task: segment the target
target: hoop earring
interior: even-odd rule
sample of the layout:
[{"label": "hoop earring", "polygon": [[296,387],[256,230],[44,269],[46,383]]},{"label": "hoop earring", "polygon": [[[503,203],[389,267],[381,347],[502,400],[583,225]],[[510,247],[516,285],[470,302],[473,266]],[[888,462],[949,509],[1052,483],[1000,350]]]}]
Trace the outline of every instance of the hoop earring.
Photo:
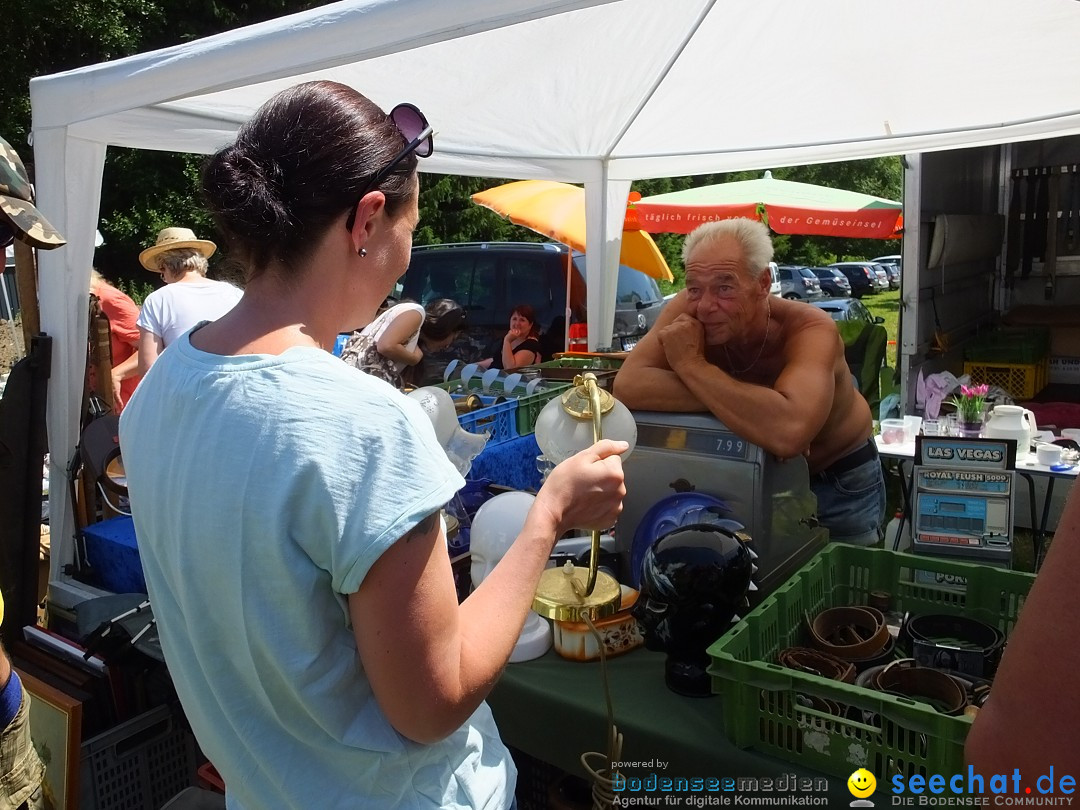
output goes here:
[{"label": "hoop earring", "polygon": [[361,258],[366,257],[367,253],[366,248],[361,247],[357,252],[357,255],[361,257]]}]

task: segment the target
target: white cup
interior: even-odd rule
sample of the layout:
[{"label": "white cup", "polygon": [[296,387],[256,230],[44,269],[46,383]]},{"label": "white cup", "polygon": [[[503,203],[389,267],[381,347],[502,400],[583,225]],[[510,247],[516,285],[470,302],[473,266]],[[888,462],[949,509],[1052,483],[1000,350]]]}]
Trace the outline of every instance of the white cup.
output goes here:
[{"label": "white cup", "polygon": [[1036,446],[1036,456],[1037,462],[1041,465],[1049,467],[1061,463],[1062,457],[1062,447],[1058,445],[1046,443],[1047,444],[1040,444]]},{"label": "white cup", "polygon": [[1060,434],[1062,438],[1070,439],[1079,443],[1080,443],[1080,429],[1074,428],[1061,429]]},{"label": "white cup", "polygon": [[923,417],[915,415],[905,415],[903,418],[905,426],[907,437],[913,438],[919,434],[921,430],[923,421]]}]

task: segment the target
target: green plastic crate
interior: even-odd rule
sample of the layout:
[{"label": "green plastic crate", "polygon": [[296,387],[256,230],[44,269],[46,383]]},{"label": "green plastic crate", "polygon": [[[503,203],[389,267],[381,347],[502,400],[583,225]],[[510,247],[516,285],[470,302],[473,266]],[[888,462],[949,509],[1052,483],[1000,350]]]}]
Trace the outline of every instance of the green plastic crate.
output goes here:
[{"label": "green plastic crate", "polygon": [[535,425],[540,412],[549,401],[557,396],[561,396],[565,391],[571,387],[572,383],[560,384],[554,384],[548,383],[543,386],[543,390],[539,390],[532,394],[518,397],[517,422],[517,429],[518,435],[524,436],[535,432]]},{"label": "green plastic crate", "polygon": [[607,370],[619,370],[626,358],[619,356],[612,356],[608,357],[595,355],[579,356],[565,355],[530,367],[553,369]]},{"label": "green plastic crate", "polygon": [[1050,353],[1050,330],[1045,328],[1013,328],[999,330],[979,335],[964,351],[964,361],[1003,364],[1034,364],[1047,359]]},{"label": "green plastic crate", "polygon": [[[971,724],[969,718],[945,716],[923,703],[785,668],[773,662],[781,649],[803,643],[804,616],[830,607],[867,604],[871,590],[890,592],[893,611],[964,615],[1011,632],[1035,575],[932,557],[834,544],[817,555],[709,649],[713,691],[721,696],[724,728],[732,743],[841,778],[864,766],[880,780],[899,774],[962,773],[964,742]],[[797,694],[826,699],[856,710],[841,717],[803,706],[796,699]],[[966,578],[966,589],[916,582],[916,570]]]}]

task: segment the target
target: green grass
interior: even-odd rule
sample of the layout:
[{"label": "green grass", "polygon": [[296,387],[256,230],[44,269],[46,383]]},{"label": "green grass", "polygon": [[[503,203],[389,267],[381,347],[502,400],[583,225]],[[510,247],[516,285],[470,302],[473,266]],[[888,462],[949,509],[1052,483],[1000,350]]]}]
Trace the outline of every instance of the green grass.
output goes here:
[{"label": "green grass", "polygon": [[897,368],[898,354],[900,290],[890,290],[867,296],[861,299],[872,315],[884,317],[884,325],[888,334],[889,345],[886,357],[886,363],[893,368]]}]

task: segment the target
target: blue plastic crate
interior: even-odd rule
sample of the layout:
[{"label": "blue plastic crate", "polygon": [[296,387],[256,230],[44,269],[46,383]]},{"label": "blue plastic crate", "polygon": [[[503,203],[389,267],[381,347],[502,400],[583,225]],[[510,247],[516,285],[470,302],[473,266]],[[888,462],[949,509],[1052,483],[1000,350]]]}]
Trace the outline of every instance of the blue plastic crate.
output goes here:
[{"label": "blue plastic crate", "polygon": [[493,445],[502,443],[518,437],[516,415],[518,404],[516,400],[508,400],[501,403],[485,407],[458,415],[459,424],[467,431],[477,434],[488,433],[490,438],[488,444]]},{"label": "blue plastic crate", "polygon": [[132,517],[120,516],[87,526],[82,532],[85,543],[87,559],[93,569],[100,586],[114,593],[147,593]]},{"label": "blue plastic crate", "polygon": [[341,357],[344,346],[347,341],[352,335],[354,333],[342,333],[337,335],[332,353],[336,357]]}]

